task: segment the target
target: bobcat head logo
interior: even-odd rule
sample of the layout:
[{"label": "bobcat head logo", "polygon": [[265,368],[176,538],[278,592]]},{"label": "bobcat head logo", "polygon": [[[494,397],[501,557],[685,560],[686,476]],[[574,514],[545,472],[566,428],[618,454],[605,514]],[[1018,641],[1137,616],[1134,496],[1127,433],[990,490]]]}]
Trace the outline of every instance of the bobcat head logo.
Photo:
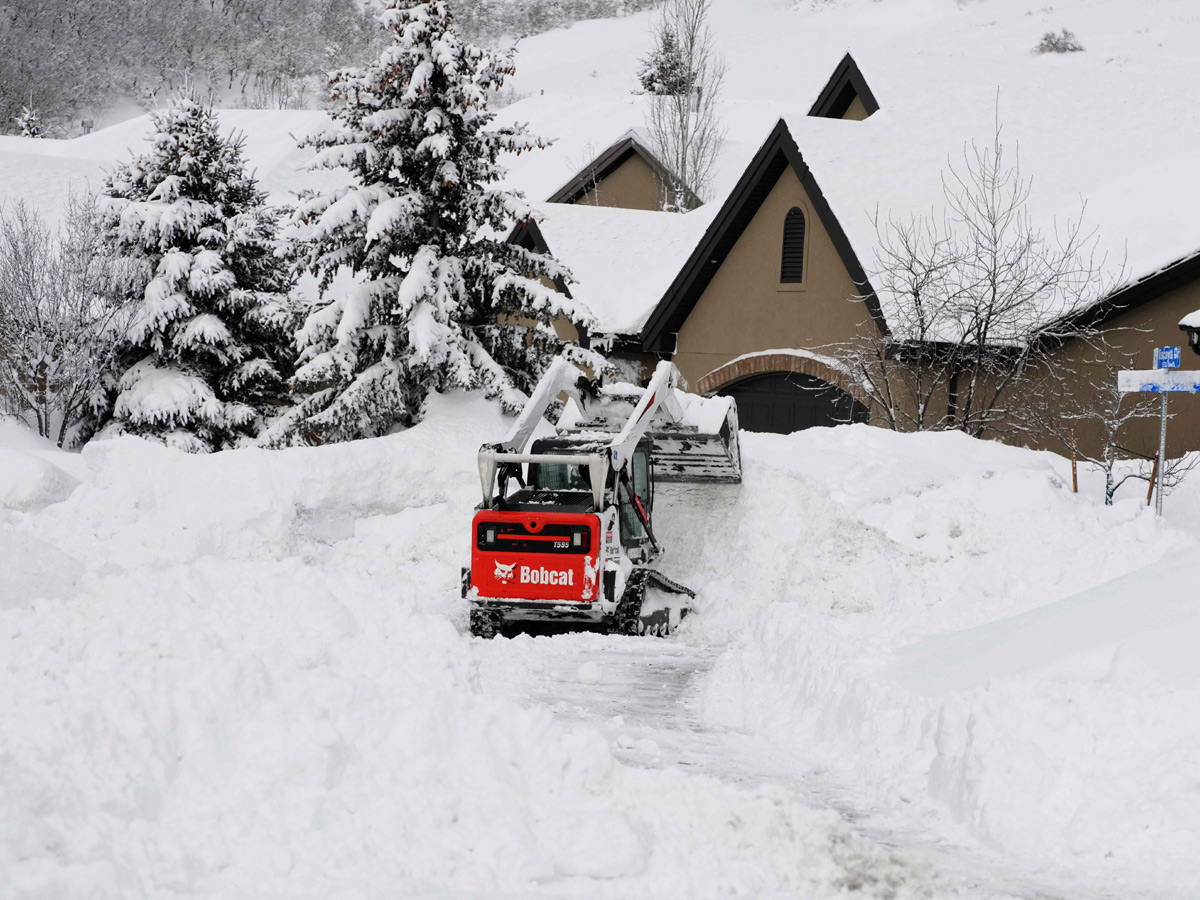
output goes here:
[{"label": "bobcat head logo", "polygon": [[500,582],[504,584],[508,584],[512,582],[514,575],[515,563],[506,566],[497,562],[495,565],[494,577]]}]

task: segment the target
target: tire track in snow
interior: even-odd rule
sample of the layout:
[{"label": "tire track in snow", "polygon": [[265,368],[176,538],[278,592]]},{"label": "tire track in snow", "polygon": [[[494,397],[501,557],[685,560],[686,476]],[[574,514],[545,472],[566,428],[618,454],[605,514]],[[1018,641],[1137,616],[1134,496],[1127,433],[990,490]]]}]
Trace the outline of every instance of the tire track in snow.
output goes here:
[{"label": "tire track in snow", "polygon": [[928,897],[988,900],[1117,900],[1114,894],[1055,884],[1040,884],[1037,875],[1018,872],[1009,861],[981,847],[953,843],[891,813],[858,805],[849,788],[826,781],[819,773],[802,770],[784,747],[752,735],[708,727],[701,721],[699,697],[703,679],[721,652],[719,648],[688,643],[679,639],[632,638],[583,633],[472,643],[485,689],[531,705],[548,707],[563,721],[595,728],[609,740],[615,757],[624,764],[645,769],[672,769],[699,774],[748,791],[768,786],[780,787],[808,809],[834,812],[848,829],[910,865],[914,874],[928,880]]}]

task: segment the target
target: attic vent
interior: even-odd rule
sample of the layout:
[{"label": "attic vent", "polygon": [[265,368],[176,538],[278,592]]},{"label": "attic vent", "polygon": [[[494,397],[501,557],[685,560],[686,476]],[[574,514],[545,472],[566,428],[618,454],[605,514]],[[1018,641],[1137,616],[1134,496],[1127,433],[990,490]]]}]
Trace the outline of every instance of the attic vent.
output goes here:
[{"label": "attic vent", "polygon": [[798,207],[793,207],[787,214],[784,227],[780,283],[801,283],[803,279],[803,260],[806,222],[803,211]]}]

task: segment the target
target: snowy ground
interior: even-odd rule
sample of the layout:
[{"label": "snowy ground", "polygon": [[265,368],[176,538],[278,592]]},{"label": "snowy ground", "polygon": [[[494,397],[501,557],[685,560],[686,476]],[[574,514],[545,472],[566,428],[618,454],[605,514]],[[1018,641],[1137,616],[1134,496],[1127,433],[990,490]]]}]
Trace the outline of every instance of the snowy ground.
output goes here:
[{"label": "snowy ground", "polygon": [[[1158,522],[1133,499],[1104,510],[1094,494],[1071,495],[1059,459],[950,435],[897,436],[859,426],[780,437],[745,435],[743,486],[662,488],[656,516],[671,553],[666,570],[698,589],[702,608],[671,640],[574,635],[483,642],[468,637],[456,584],[476,482],[471,449],[504,427],[487,403],[463,397],[438,400],[428,421],[405,434],[338,447],[191,458],[131,439],[93,443],[80,457],[45,449],[11,423],[0,429],[0,896],[713,897],[1191,897],[1200,889],[1200,722],[1200,669],[1190,651],[1200,634],[1189,582],[1197,551],[1190,531]],[[1186,522],[1200,498],[1184,489],[1167,503]],[[1110,581],[1166,557],[1170,563]]]}]

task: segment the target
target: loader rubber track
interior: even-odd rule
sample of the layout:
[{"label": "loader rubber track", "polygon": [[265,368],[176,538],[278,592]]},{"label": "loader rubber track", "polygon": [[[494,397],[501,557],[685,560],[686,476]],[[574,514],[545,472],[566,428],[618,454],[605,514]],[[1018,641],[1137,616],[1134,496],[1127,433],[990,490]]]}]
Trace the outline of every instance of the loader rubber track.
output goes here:
[{"label": "loader rubber track", "polygon": [[[647,588],[652,585],[669,593],[682,594],[694,599],[695,594],[692,590],[663,575],[655,569],[644,567],[639,567],[634,569],[626,583],[624,591],[612,618],[608,633],[630,635],[645,634],[647,629],[641,617],[642,608]],[[652,631],[659,636],[665,636],[669,631],[665,628]]]},{"label": "loader rubber track", "polygon": [[502,617],[497,613],[486,610],[472,610],[470,614],[469,627],[472,635],[486,639],[491,639],[501,632],[502,624]]}]

